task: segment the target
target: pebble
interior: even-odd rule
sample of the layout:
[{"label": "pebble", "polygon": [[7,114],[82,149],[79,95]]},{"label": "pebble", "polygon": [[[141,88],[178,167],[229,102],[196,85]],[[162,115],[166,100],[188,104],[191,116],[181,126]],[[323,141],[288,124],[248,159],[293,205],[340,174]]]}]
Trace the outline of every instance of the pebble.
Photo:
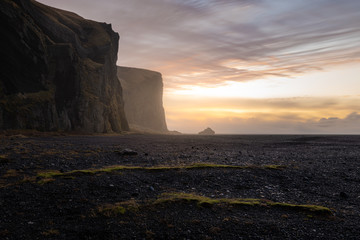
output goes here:
[{"label": "pebble", "polygon": [[349,197],[348,194],[347,194],[344,192],[340,192],[339,196],[344,199],[347,199]]},{"label": "pebble", "polygon": [[119,154],[125,156],[123,155],[133,156],[139,154],[137,152],[131,149],[125,149],[120,152],[119,153]]},{"label": "pebble", "polygon": [[139,195],[139,193],[135,192],[130,195],[133,197],[138,197]]}]

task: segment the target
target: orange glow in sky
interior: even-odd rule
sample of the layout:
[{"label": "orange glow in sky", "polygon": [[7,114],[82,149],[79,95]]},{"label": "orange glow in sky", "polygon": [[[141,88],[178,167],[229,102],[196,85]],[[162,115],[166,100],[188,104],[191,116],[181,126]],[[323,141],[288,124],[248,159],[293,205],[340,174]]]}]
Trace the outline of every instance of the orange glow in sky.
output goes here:
[{"label": "orange glow in sky", "polygon": [[295,133],[303,134],[330,133],[360,134],[360,1],[356,0],[332,1],[274,0],[248,1],[216,0],[110,0],[103,1],[89,0],[38,0],[45,4],[75,12],[84,17],[102,22],[112,23],[112,28],[120,34],[120,44],[118,58],[118,65],[143,68],[161,72],[164,80],[164,103],[168,128],[186,133],[196,133],[210,126],[216,133],[263,133],[272,134]]},{"label": "orange glow in sky", "polygon": [[[339,133],[344,132],[349,134],[356,133],[359,118],[355,118],[353,122],[340,123],[352,113],[360,111],[360,63],[350,63],[334,66],[327,70],[313,72],[289,79],[278,77],[241,82],[224,82],[224,85],[211,87],[186,85],[181,88],[165,91],[164,101],[167,112],[168,124],[184,132],[193,133],[203,126],[213,125],[221,129],[224,125],[233,124],[234,128],[224,129],[223,133],[232,134],[235,128],[239,133],[275,133],[275,129],[281,133]],[[321,118],[339,119],[336,126],[319,127]],[[265,127],[270,123],[271,129],[254,128],[255,123]],[[182,124],[185,122],[191,122],[191,124]],[[284,125],[285,121],[288,126]]]}]

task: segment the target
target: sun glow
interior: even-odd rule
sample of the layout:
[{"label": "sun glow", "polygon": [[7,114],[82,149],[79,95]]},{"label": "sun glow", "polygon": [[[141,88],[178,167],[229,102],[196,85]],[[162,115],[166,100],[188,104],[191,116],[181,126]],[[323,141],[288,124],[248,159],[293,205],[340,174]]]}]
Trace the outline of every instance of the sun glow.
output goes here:
[{"label": "sun glow", "polygon": [[266,80],[256,80],[258,81],[242,82],[231,82],[229,81],[224,83],[224,85],[216,87],[189,86],[185,86],[181,89],[173,91],[172,94],[186,96],[206,97],[223,98],[223,97],[228,98],[236,97],[253,98],[260,98],[269,97],[273,94],[269,94],[269,88],[274,87],[274,80],[273,82]]},{"label": "sun glow", "polygon": [[358,77],[360,74],[360,63],[355,63],[344,66],[338,67],[324,71],[311,73],[291,78],[279,77],[272,77],[256,80],[239,82],[231,81],[225,81],[222,85],[213,87],[185,85],[180,89],[170,90],[169,94],[181,96],[185,97],[190,96],[198,98],[208,97],[215,98],[252,98],[256,99],[273,98],[301,97],[306,96],[333,96],[356,95],[360,94],[360,81],[358,81]]},{"label": "sun glow", "polygon": [[[342,126],[351,134],[355,122],[348,117],[352,113],[357,117],[356,112],[360,112],[360,108],[357,103],[360,97],[359,62],[343,66],[307,74],[292,78],[270,77],[264,79],[240,82],[226,81],[221,85],[213,87],[212,86],[186,85],[178,89],[165,89],[164,100],[168,124],[172,128],[185,132],[195,132],[205,126],[213,126],[221,131],[230,133],[234,129],[239,132],[266,132],[269,128],[272,132],[306,132],[310,133],[317,132],[336,132],[337,127]],[[334,128],[326,128],[327,124]],[[254,126],[263,126],[258,128]]]}]

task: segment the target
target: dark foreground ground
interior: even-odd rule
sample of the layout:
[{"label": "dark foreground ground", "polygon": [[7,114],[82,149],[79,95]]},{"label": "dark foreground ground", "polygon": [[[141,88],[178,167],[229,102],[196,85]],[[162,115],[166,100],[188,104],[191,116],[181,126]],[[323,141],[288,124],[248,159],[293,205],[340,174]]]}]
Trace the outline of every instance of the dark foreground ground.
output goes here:
[{"label": "dark foreground ground", "polygon": [[[124,135],[120,136],[95,136],[27,137],[20,136],[0,138],[0,239],[359,239],[360,225],[360,136],[193,136],[189,135],[175,136]],[[240,166],[231,168],[227,165]]]}]

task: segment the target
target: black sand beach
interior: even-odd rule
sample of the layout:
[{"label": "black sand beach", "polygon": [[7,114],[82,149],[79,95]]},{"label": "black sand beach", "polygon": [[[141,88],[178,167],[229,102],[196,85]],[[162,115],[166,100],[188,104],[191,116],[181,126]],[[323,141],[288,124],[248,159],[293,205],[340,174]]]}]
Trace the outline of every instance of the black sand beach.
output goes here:
[{"label": "black sand beach", "polygon": [[357,239],[360,231],[360,136],[309,136],[281,135],[267,136],[220,135],[210,136],[184,135],[177,136],[157,135],[84,136],[53,136],[29,137],[18,136],[1,136],[0,141],[0,239]]}]

